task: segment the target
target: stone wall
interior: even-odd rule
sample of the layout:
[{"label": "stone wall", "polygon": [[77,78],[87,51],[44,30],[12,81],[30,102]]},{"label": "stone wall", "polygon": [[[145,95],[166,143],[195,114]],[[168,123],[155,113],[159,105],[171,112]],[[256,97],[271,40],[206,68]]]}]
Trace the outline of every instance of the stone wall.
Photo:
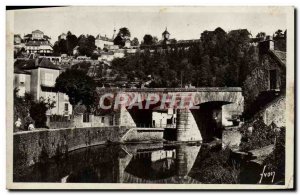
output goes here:
[{"label": "stone wall", "polygon": [[147,141],[162,141],[163,139],[164,129],[162,128],[131,128],[121,139],[121,141],[128,142]]},{"label": "stone wall", "polygon": [[39,130],[31,131],[26,131],[14,133],[13,144],[14,142],[14,149],[13,153],[14,157],[14,174],[25,168],[38,162],[42,162],[52,157],[57,156],[65,155],[70,151],[85,147],[101,144],[109,142],[119,142],[122,136],[126,133],[127,129],[126,127],[121,127],[114,126],[110,127],[98,127],[66,129]]},{"label": "stone wall", "polygon": [[[270,90],[270,75],[269,71],[271,70],[275,70],[277,71],[276,80],[277,80],[276,84],[276,88],[282,90],[280,91],[284,91],[285,85],[285,73],[282,69],[280,65],[269,55],[264,55],[262,56],[261,56],[259,65],[252,71],[244,82],[243,87],[244,102],[245,106],[245,111],[248,112],[253,109],[253,102],[257,99],[261,92],[265,92]],[[257,107],[262,105],[256,105],[256,107]]]},{"label": "stone wall", "polygon": [[266,125],[270,125],[273,122],[277,127],[281,127],[285,126],[286,122],[285,114],[286,108],[286,98],[284,95],[279,97],[267,105],[263,110],[258,113],[256,117],[259,115],[263,117],[264,122]]}]

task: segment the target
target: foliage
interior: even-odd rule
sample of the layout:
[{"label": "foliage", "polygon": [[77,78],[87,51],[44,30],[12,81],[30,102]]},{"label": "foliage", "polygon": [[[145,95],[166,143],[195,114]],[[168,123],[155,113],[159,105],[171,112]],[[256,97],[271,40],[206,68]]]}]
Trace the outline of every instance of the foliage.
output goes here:
[{"label": "foliage", "polygon": [[55,107],[55,101],[52,101],[49,99],[46,100],[42,98],[38,101],[35,101],[32,95],[27,93],[25,93],[24,97],[19,96],[18,94],[18,90],[14,88],[14,121],[16,121],[19,117],[21,120],[21,129],[23,130],[27,130],[26,117],[28,117],[28,113],[33,120],[34,124],[36,128],[41,128],[46,126],[46,119],[47,121],[46,115],[46,111]]},{"label": "foliage", "polygon": [[[253,122],[243,125],[240,130],[242,134],[242,137],[240,146],[240,150],[243,151],[247,151],[264,147],[269,145],[274,144],[275,136],[275,132],[272,125],[267,126],[264,122],[261,116],[258,119]],[[249,133],[248,129],[249,127],[253,127],[252,133]]]},{"label": "foliage", "polygon": [[98,54],[96,53],[92,53],[91,58],[93,60],[97,60],[98,58]]},{"label": "foliage", "polygon": [[131,45],[134,46],[138,46],[139,45],[139,41],[138,38],[134,37],[132,41],[131,40]]},{"label": "foliage", "polygon": [[84,105],[88,108],[94,103],[94,98],[95,84],[93,79],[87,75],[84,71],[75,69],[67,69],[66,71],[59,75],[59,76],[56,80],[55,87],[58,91],[64,93],[68,95],[70,103],[74,106],[79,103],[83,104]]},{"label": "foliage", "polygon": [[63,39],[60,40],[56,42],[55,43],[53,47],[53,49],[54,55],[67,54],[68,52],[67,45],[67,41]]},{"label": "foliage", "polygon": [[122,28],[120,28],[118,33],[114,40],[114,45],[118,45],[123,47],[125,45],[125,41],[132,36],[131,35],[131,34],[128,28],[124,27]]},{"label": "foliage", "polygon": [[266,36],[266,33],[264,32],[259,32],[256,36],[256,38],[262,38]]},{"label": "foliage", "polygon": [[[194,166],[191,173],[189,173],[193,175],[193,178],[197,178],[201,183],[210,184],[235,184],[239,183],[239,178],[240,168],[236,165],[234,165],[229,162],[230,156],[230,149],[227,148],[223,150],[215,150],[201,149],[200,153],[201,157],[196,159],[198,160],[194,163],[200,166]],[[196,162],[199,161],[201,162]]]},{"label": "foliage", "polygon": [[69,31],[68,31],[67,35],[66,39],[67,37],[67,50],[69,55],[72,55],[73,54],[73,50],[77,45],[78,43],[77,36],[73,34]]},{"label": "foliage", "polygon": [[118,34],[119,35],[120,35],[122,39],[123,37],[123,39],[127,37],[127,38],[131,37],[131,34],[128,28],[124,27],[122,28],[120,28]]},{"label": "foliage", "polygon": [[66,37],[66,40],[62,39],[56,41],[53,47],[54,53],[54,55],[58,55],[65,54],[72,55],[73,53],[73,49],[77,46],[78,42],[76,35],[73,35],[69,30]]},{"label": "foliage", "polygon": [[150,34],[146,34],[145,36],[144,34],[143,40],[143,44],[146,45],[152,45],[154,43],[153,38]]},{"label": "foliage", "polygon": [[95,41],[95,37],[91,35],[86,35],[88,36],[82,35],[81,34],[78,38],[78,46],[79,46],[78,50],[80,54],[81,55],[85,55],[89,57],[92,56],[93,53],[96,48]]},{"label": "foliage", "polygon": [[89,69],[91,65],[91,62],[85,61],[81,61],[83,62],[80,62],[76,64],[75,64],[70,68],[73,69],[74,69],[82,71],[86,73],[87,74]]},{"label": "foliage", "polygon": [[[144,81],[148,80],[147,75],[151,75],[154,79],[150,86],[153,87],[180,87],[182,82],[183,87],[190,84],[197,87],[208,86],[241,86],[247,75],[252,69],[254,64],[258,63],[255,51],[250,43],[249,32],[244,30],[231,31],[227,34],[222,28],[218,28],[214,31],[206,31],[201,34],[201,43],[191,43],[188,48],[177,47],[176,45],[170,50],[161,51],[157,48],[152,51],[146,49],[142,52],[127,56],[124,60],[114,59],[112,62],[112,68],[122,75],[130,75],[131,78],[138,78],[138,80]],[[147,44],[155,43],[153,36],[151,42],[151,37],[145,35],[145,40]]]},{"label": "foliage", "polygon": [[47,119],[46,114],[47,110],[52,109],[54,106],[55,102],[54,102],[49,99],[46,100],[42,98],[39,101],[35,102],[32,103],[30,110],[30,115],[35,122],[35,127],[38,128],[42,128],[46,127],[46,123]]},{"label": "foliage", "polygon": [[282,174],[285,173],[285,147],[286,131],[285,127],[282,127],[278,133],[277,132],[276,139],[275,148],[271,155],[267,157],[264,161],[264,164],[276,171],[276,173]]}]

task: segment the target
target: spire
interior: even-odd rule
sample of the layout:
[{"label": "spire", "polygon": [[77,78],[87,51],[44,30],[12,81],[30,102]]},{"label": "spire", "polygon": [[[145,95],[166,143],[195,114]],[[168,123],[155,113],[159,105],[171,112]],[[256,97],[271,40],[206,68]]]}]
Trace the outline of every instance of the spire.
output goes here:
[{"label": "spire", "polygon": [[167,26],[165,30],[162,34],[163,35],[169,34],[170,36],[170,34],[167,30]]},{"label": "spire", "polygon": [[112,39],[116,38],[115,37],[116,30],[115,27],[114,27]]}]

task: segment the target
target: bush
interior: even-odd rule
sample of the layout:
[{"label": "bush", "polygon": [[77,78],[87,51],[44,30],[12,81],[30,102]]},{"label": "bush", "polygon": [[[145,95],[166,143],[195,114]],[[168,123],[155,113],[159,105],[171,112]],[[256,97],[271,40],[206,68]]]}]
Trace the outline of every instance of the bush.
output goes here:
[{"label": "bush", "polygon": [[192,170],[192,172],[193,178],[197,178],[201,183],[214,184],[235,184],[239,183],[239,179],[240,167],[235,164],[230,163],[229,158],[230,160],[230,150],[231,149],[227,148],[224,150],[215,151],[211,150],[207,151],[201,158],[201,162],[195,162],[195,164],[199,164],[199,166],[195,166]]},{"label": "bush", "polygon": [[273,171],[274,169],[276,173],[282,174],[283,179],[284,178],[285,168],[285,145],[286,131],[285,127],[282,127],[278,133],[278,134],[276,137],[275,149],[274,150],[264,161],[264,164],[271,168]]},{"label": "bush", "polygon": [[[274,130],[273,129],[273,123],[269,126],[266,125],[261,117],[251,123],[245,124],[240,130],[242,134],[242,137],[240,146],[240,150],[243,151],[247,151],[264,147],[269,145],[274,144],[275,134]],[[253,130],[251,134],[249,134],[248,129],[249,127],[253,127]]]},{"label": "bush", "polygon": [[[35,101],[31,95],[27,93],[26,92],[24,97],[19,96],[18,94],[18,90],[16,88],[14,91],[14,123],[19,117],[21,120],[21,127],[18,129],[15,128],[14,131],[27,130],[29,123],[34,123],[35,128],[41,128],[46,127],[46,120],[47,122],[46,114],[47,110],[53,108],[55,104],[55,101],[51,101],[49,98],[46,102],[46,100],[42,98],[38,101]],[[27,115],[30,114],[30,116]]]}]

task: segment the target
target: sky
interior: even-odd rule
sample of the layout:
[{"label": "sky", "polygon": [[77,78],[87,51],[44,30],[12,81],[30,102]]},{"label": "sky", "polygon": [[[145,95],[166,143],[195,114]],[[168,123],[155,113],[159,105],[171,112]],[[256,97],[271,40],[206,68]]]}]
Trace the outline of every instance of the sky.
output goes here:
[{"label": "sky", "polygon": [[84,34],[90,34],[95,36],[99,34],[112,37],[114,28],[117,30],[122,27],[127,27],[131,33],[131,38],[136,37],[141,41],[145,34],[150,34],[161,39],[162,32],[167,28],[170,33],[172,38],[179,40],[194,39],[199,39],[201,33],[205,30],[213,30],[220,27],[226,31],[247,28],[255,37],[258,32],[265,32],[271,36],[276,30],[281,29],[285,30],[287,27],[287,18],[285,12],[278,8],[269,8],[255,7],[250,10],[246,7],[237,7],[233,8],[217,7],[213,8],[209,7],[169,7],[165,8],[159,7],[68,7],[60,7],[58,8],[49,8],[22,10],[14,11],[14,33],[23,35],[31,33],[34,30],[39,29],[52,38],[51,43],[55,42],[60,34],[70,31],[77,36]]}]

